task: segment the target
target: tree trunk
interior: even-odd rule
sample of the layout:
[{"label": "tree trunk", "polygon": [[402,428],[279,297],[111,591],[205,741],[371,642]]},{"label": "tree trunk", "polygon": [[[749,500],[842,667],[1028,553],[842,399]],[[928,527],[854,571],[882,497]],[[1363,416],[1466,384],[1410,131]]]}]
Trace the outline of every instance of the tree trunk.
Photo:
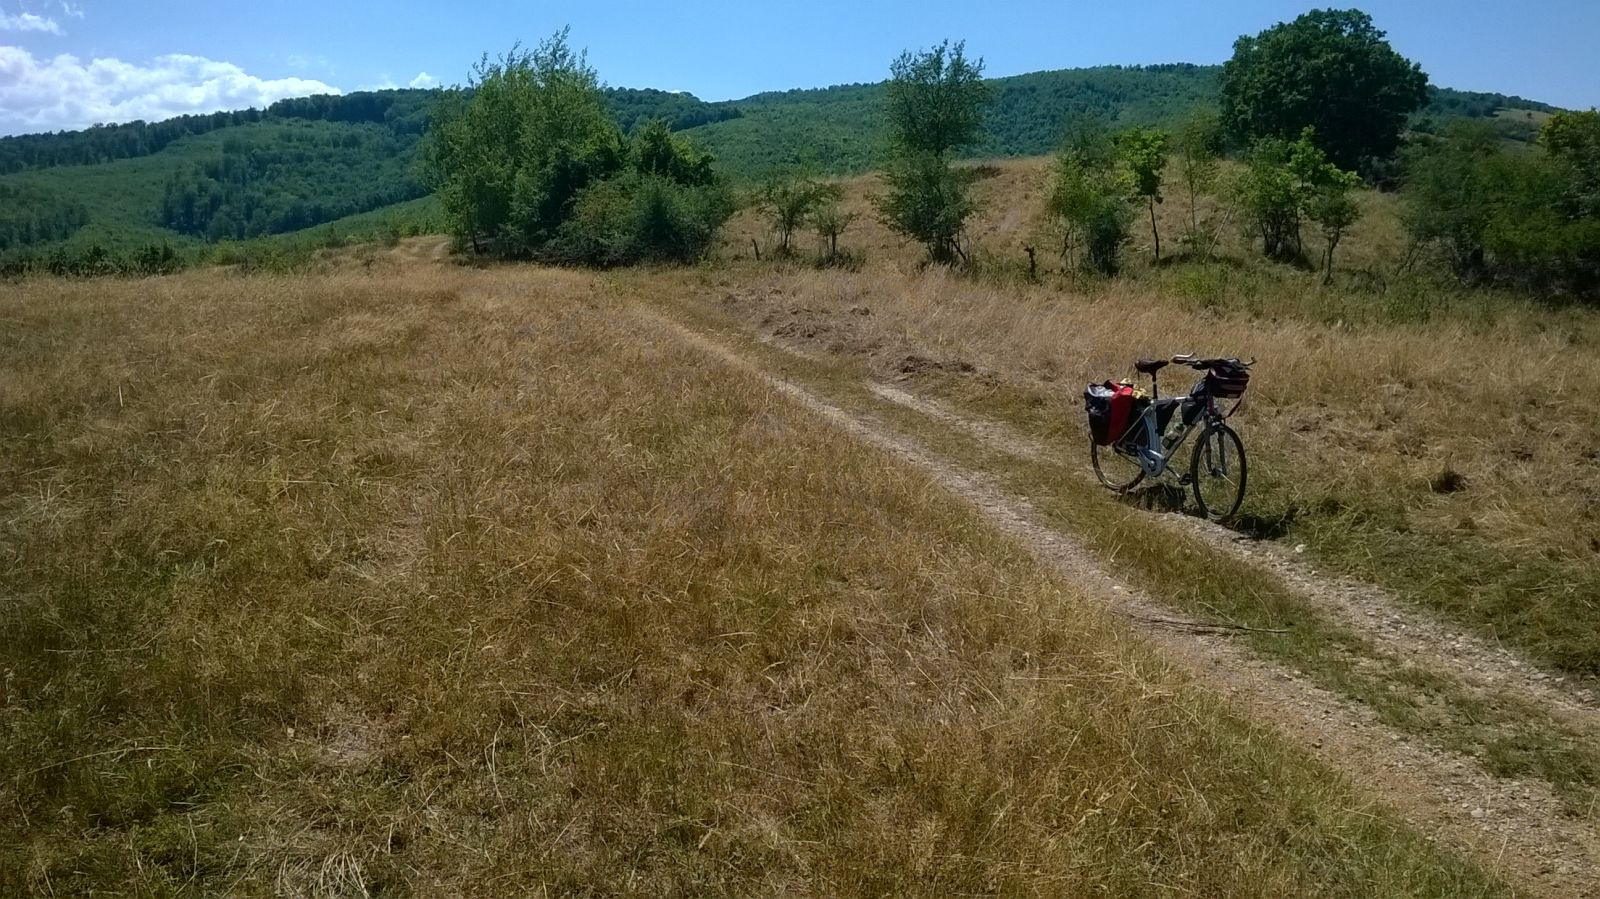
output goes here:
[{"label": "tree trunk", "polygon": [[1155,200],[1152,196],[1149,201],[1150,218],[1154,243],[1154,250],[1155,260],[1158,264],[1161,258],[1160,251],[1160,239],[1156,219]]}]

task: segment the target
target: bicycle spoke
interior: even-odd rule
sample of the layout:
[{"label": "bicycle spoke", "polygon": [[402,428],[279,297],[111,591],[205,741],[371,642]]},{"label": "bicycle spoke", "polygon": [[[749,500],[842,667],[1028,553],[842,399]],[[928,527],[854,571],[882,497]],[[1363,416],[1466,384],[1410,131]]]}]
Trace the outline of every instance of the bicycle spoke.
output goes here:
[{"label": "bicycle spoke", "polygon": [[1235,512],[1242,501],[1245,487],[1246,465],[1242,445],[1231,429],[1221,427],[1204,434],[1197,446],[1191,466],[1190,479],[1193,493],[1202,515],[1213,518],[1226,518]]}]

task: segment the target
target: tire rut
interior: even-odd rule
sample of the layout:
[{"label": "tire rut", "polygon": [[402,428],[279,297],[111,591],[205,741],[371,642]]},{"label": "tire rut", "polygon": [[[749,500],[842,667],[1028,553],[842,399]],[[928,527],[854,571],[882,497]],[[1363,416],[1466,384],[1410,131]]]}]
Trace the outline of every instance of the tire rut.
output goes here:
[{"label": "tire rut", "polygon": [[[1484,691],[1505,695],[1546,711],[1554,719],[1586,735],[1600,739],[1600,704],[1592,692],[1543,670],[1514,651],[1486,641],[1405,602],[1376,585],[1349,578],[1322,576],[1276,545],[1246,537],[1217,524],[1187,515],[1151,512],[1150,521],[1194,537],[1226,555],[1274,575],[1288,589],[1304,598],[1339,624],[1388,653],[1435,671],[1446,672],[1465,684]],[[1031,462],[1059,464],[1049,449],[1000,422],[967,416],[942,403],[885,384],[869,385],[875,395],[956,428],[992,448]],[[1098,485],[1087,471],[1064,465],[1086,483]]]},{"label": "tire rut", "polygon": [[[1029,501],[1001,490],[994,478],[952,463],[877,419],[848,411],[805,387],[775,375],[729,347],[653,309],[637,306],[640,315],[652,319],[687,343],[762,382],[862,442],[919,468],[938,484],[969,502],[989,523],[1023,544],[1039,562],[1079,585],[1085,593],[1130,622],[1190,676],[1227,697],[1254,720],[1268,723],[1342,774],[1364,794],[1396,811],[1426,835],[1474,858],[1526,893],[1557,896],[1600,895],[1600,835],[1569,815],[1562,801],[1543,782],[1507,781],[1494,777],[1469,757],[1414,743],[1408,736],[1379,722],[1372,710],[1316,686],[1289,669],[1261,659],[1203,623],[1175,619],[1161,602],[1113,578],[1087,548],[1050,526]],[[986,433],[999,444],[1007,436],[992,423],[968,423],[979,434]],[[939,417],[952,423],[969,420],[943,409]],[[905,394],[931,410],[940,408]]]}]

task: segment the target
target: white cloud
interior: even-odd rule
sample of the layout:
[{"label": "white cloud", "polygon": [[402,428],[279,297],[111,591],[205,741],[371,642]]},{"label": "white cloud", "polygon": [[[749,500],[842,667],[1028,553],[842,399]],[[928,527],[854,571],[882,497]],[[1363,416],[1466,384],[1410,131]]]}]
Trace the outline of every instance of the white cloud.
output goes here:
[{"label": "white cloud", "polygon": [[76,4],[63,0],[59,0],[58,6],[63,15],[81,20],[85,18],[81,4]]},{"label": "white cloud", "polygon": [[177,115],[264,106],[283,98],[322,93],[342,93],[338,88],[313,80],[299,78],[265,79],[249,74],[233,64],[190,55],[168,55],[157,58],[147,65],[137,65],[109,57],[84,61],[66,53],[49,59],[37,58],[21,47],[0,46],[0,134],[80,128],[96,123],[124,122],[139,119],[154,121]]},{"label": "white cloud", "polygon": [[63,33],[56,21],[32,13],[24,12],[15,15],[0,11],[0,31],[33,32],[41,32],[59,35]]},{"label": "white cloud", "polygon": [[428,73],[423,71],[410,81],[408,87],[415,89],[427,89],[439,86],[439,80]]}]

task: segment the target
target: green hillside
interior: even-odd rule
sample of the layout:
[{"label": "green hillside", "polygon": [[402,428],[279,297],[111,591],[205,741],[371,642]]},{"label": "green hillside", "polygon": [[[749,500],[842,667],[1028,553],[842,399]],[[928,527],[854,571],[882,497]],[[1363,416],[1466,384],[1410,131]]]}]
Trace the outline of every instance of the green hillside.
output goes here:
[{"label": "green hillside", "polygon": [[[989,80],[995,94],[985,127],[986,139],[971,153],[975,157],[1042,155],[1057,149],[1070,122],[1092,117],[1112,126],[1174,124],[1196,109],[1216,103],[1221,66],[1170,65],[1114,66],[1046,71]],[[879,83],[759,94],[733,103],[742,116],[689,129],[688,133],[717,157],[721,168],[739,178],[757,180],[771,173],[807,164],[820,172],[857,173],[879,166],[883,142],[879,111],[884,87]],[[1450,119],[1493,118],[1503,110],[1546,114],[1555,107],[1514,96],[1436,88],[1432,102],[1415,119],[1420,130],[1432,131]],[[1509,139],[1531,140],[1538,127],[1525,117],[1511,116],[1498,120]]]},{"label": "green hillside", "polygon": [[[974,156],[1026,156],[1047,153],[1057,147],[1069,122],[1089,116],[1113,124],[1161,124],[1175,121],[1196,108],[1214,102],[1220,68],[1180,64],[1139,67],[1112,66],[1040,72],[990,80],[995,98],[986,123],[986,140],[974,152]],[[820,171],[850,173],[877,167],[884,141],[878,113],[884,91],[882,83],[760,94],[736,102],[742,117],[690,129],[688,133],[716,156],[725,170],[753,180],[796,165],[811,165]]]},{"label": "green hillside", "polygon": [[[116,251],[163,242],[179,247],[293,234],[418,199],[425,192],[414,176],[416,150],[440,90],[398,90],[284,100],[268,108],[98,127],[81,131],[0,138],[0,259],[98,245]],[[626,131],[659,117],[716,155],[721,171],[743,183],[803,165],[824,173],[862,172],[880,164],[882,83],[765,93],[730,102],[708,103],[688,94],[646,89],[611,88],[606,93],[613,114]],[[976,156],[1028,156],[1052,151],[1070,122],[1090,116],[1112,125],[1172,123],[1216,98],[1220,67],[1176,64],[1057,70],[993,79],[994,100]],[[1516,97],[1440,89],[1413,125],[1424,132],[1461,117],[1492,119],[1511,139],[1529,139],[1550,106]]]},{"label": "green hillside", "polygon": [[57,166],[5,176],[0,185],[28,196],[30,208],[44,203],[86,211],[81,232],[62,236],[114,245],[143,242],[235,239],[290,232],[422,196],[424,190],[408,174],[416,139],[406,140],[374,125],[298,120],[262,120],[180,139],[157,153],[91,165]]}]

